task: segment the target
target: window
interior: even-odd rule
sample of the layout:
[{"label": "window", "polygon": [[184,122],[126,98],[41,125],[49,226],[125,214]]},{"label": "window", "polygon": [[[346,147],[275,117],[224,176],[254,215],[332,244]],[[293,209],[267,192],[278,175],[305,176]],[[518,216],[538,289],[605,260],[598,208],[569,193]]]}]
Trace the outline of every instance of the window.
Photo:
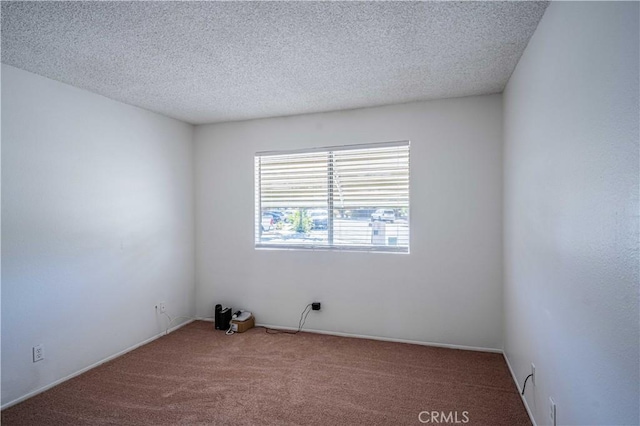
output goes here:
[{"label": "window", "polygon": [[393,252],[409,252],[409,141],[322,148],[283,152],[264,152],[255,154],[255,247],[260,248],[337,249]]}]

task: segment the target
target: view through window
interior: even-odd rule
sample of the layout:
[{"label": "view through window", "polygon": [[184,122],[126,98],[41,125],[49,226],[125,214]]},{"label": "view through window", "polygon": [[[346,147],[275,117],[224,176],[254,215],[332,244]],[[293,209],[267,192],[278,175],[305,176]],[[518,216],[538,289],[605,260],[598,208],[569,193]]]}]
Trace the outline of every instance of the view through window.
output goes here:
[{"label": "view through window", "polygon": [[409,252],[409,141],[321,148],[297,151],[257,153],[255,157],[255,199],[256,203],[255,242],[258,248],[338,249],[401,252]]}]

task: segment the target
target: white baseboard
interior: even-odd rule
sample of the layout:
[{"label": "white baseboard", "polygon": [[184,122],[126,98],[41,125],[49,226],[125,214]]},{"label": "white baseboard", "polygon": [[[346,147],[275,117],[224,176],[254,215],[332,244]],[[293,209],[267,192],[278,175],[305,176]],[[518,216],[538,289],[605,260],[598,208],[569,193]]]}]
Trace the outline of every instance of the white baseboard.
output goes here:
[{"label": "white baseboard", "polygon": [[194,319],[191,319],[175,326],[152,337],[141,342],[103,359],[80,370],[29,393],[7,403],[1,406],[0,410],[3,410],[19,403],[58,385],[68,380],[86,372],[103,364],[118,357],[149,343],[163,336],[168,332],[172,332],[194,321]]},{"label": "white baseboard", "polygon": [[537,426],[536,422],[526,399],[522,394],[522,390],[520,386],[506,354],[503,351],[503,355],[512,377],[516,385],[516,387],[525,407],[529,417],[533,425],[533,426]]},{"label": "white baseboard", "polygon": [[[503,353],[502,349],[488,348],[467,346],[442,343],[417,341],[404,339],[400,339],[376,336],[347,333],[331,331],[309,329],[305,329],[302,331],[306,332],[318,334],[332,335],[336,336],[375,340],[382,341],[413,344],[427,346],[440,347],[444,348],[465,350],[496,353]],[[292,331],[296,331],[297,328],[278,326],[260,323],[255,326]]]}]

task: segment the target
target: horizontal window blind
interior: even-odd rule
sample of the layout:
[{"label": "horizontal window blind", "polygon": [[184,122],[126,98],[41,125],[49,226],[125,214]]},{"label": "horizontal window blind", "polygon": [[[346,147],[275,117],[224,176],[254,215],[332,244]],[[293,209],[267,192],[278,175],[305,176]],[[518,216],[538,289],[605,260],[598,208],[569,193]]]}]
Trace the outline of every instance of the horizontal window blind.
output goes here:
[{"label": "horizontal window blind", "polygon": [[364,250],[398,252],[409,252],[409,141],[387,143],[320,148],[298,151],[257,153],[255,157],[255,186],[256,192],[255,243],[257,248],[291,248]]}]

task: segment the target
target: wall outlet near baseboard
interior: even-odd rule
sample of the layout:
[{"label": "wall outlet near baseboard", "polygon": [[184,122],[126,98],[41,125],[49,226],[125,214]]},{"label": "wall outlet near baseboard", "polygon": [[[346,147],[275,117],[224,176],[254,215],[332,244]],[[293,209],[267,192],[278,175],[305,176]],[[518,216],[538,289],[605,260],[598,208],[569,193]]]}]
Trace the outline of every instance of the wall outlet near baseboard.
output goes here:
[{"label": "wall outlet near baseboard", "polygon": [[158,302],[155,306],[156,311],[159,313],[164,313],[166,310],[166,306],[165,302]]},{"label": "wall outlet near baseboard", "polygon": [[531,373],[532,385],[536,386],[535,385],[535,371],[536,369],[535,364],[531,363]]},{"label": "wall outlet near baseboard", "polygon": [[32,350],[33,361],[34,363],[40,361],[44,359],[44,348],[42,344],[40,344],[33,347]]}]

